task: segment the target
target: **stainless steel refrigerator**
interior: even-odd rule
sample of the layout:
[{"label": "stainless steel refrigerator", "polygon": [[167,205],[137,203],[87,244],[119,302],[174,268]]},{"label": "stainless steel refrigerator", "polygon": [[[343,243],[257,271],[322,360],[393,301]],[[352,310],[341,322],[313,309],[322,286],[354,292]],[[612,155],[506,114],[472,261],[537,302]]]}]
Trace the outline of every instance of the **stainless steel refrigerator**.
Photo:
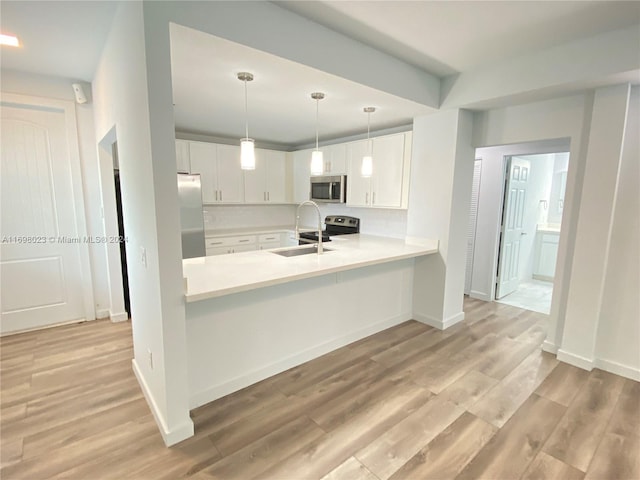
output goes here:
[{"label": "stainless steel refrigerator", "polygon": [[179,173],[177,177],[180,206],[182,245],[182,259],[206,256],[203,210],[200,175]]}]

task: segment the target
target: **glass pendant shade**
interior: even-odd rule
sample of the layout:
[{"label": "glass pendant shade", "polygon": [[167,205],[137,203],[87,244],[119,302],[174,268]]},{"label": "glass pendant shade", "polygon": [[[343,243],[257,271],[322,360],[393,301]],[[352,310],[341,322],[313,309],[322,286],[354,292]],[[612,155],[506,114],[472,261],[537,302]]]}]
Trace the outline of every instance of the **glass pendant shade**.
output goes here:
[{"label": "glass pendant shade", "polygon": [[361,176],[366,178],[367,177],[371,177],[373,172],[373,160],[371,155],[367,155],[363,157],[361,167]]},{"label": "glass pendant shade", "polygon": [[375,107],[366,107],[362,110],[367,114],[367,154],[362,158],[361,169],[361,176],[366,178],[372,176],[373,170],[372,147],[370,137],[370,114],[375,112]]},{"label": "glass pendant shade", "polygon": [[237,78],[244,83],[245,103],[245,137],[240,139],[240,165],[242,170],[255,170],[256,166],[255,150],[254,145],[254,140],[249,137],[248,112],[247,82],[253,80],[254,76],[248,72],[241,72],[237,74]]},{"label": "glass pendant shade", "polygon": [[243,138],[240,145],[241,147],[241,169],[246,170],[255,170],[256,164],[255,157],[254,140],[250,138]]},{"label": "glass pendant shade", "polygon": [[310,168],[312,175],[323,175],[323,152],[315,149],[312,153]]}]

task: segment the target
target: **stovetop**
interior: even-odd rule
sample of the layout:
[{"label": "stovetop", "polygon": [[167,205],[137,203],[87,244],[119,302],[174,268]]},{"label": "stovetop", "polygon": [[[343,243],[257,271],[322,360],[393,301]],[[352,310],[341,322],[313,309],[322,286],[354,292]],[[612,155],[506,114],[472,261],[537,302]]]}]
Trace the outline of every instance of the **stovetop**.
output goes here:
[{"label": "stovetop", "polygon": [[[322,241],[325,242],[331,241],[330,236],[350,234],[355,234],[360,232],[360,219],[356,218],[356,217],[332,215],[325,218],[325,223],[326,227],[322,234]],[[310,231],[308,232],[300,233],[300,238],[317,242],[318,240],[318,231]]]}]

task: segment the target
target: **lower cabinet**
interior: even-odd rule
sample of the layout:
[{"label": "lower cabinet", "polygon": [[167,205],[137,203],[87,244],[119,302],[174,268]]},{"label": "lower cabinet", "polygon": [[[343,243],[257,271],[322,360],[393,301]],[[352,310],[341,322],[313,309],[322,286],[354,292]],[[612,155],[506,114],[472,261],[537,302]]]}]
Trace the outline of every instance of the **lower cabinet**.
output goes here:
[{"label": "lower cabinet", "polygon": [[242,236],[212,237],[206,238],[206,256],[237,253],[247,251],[257,250],[257,239],[255,235],[244,235]]},{"label": "lower cabinet", "polygon": [[533,278],[552,282],[555,276],[555,271],[558,251],[559,237],[559,232],[538,231],[536,234],[535,246]]},{"label": "lower cabinet", "polygon": [[276,232],[272,233],[266,233],[251,235],[225,236],[211,237],[206,237],[206,256],[229,254],[250,251],[271,249],[289,245],[288,241],[289,233]]}]

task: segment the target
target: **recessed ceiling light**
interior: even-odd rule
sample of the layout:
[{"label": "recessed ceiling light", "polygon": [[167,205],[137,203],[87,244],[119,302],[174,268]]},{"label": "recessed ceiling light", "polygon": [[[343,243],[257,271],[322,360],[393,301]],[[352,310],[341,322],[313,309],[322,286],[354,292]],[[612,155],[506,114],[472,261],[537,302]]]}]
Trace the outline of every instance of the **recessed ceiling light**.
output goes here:
[{"label": "recessed ceiling light", "polygon": [[21,45],[20,44],[19,41],[17,37],[12,35],[0,34],[0,45],[4,45],[17,47]]}]

